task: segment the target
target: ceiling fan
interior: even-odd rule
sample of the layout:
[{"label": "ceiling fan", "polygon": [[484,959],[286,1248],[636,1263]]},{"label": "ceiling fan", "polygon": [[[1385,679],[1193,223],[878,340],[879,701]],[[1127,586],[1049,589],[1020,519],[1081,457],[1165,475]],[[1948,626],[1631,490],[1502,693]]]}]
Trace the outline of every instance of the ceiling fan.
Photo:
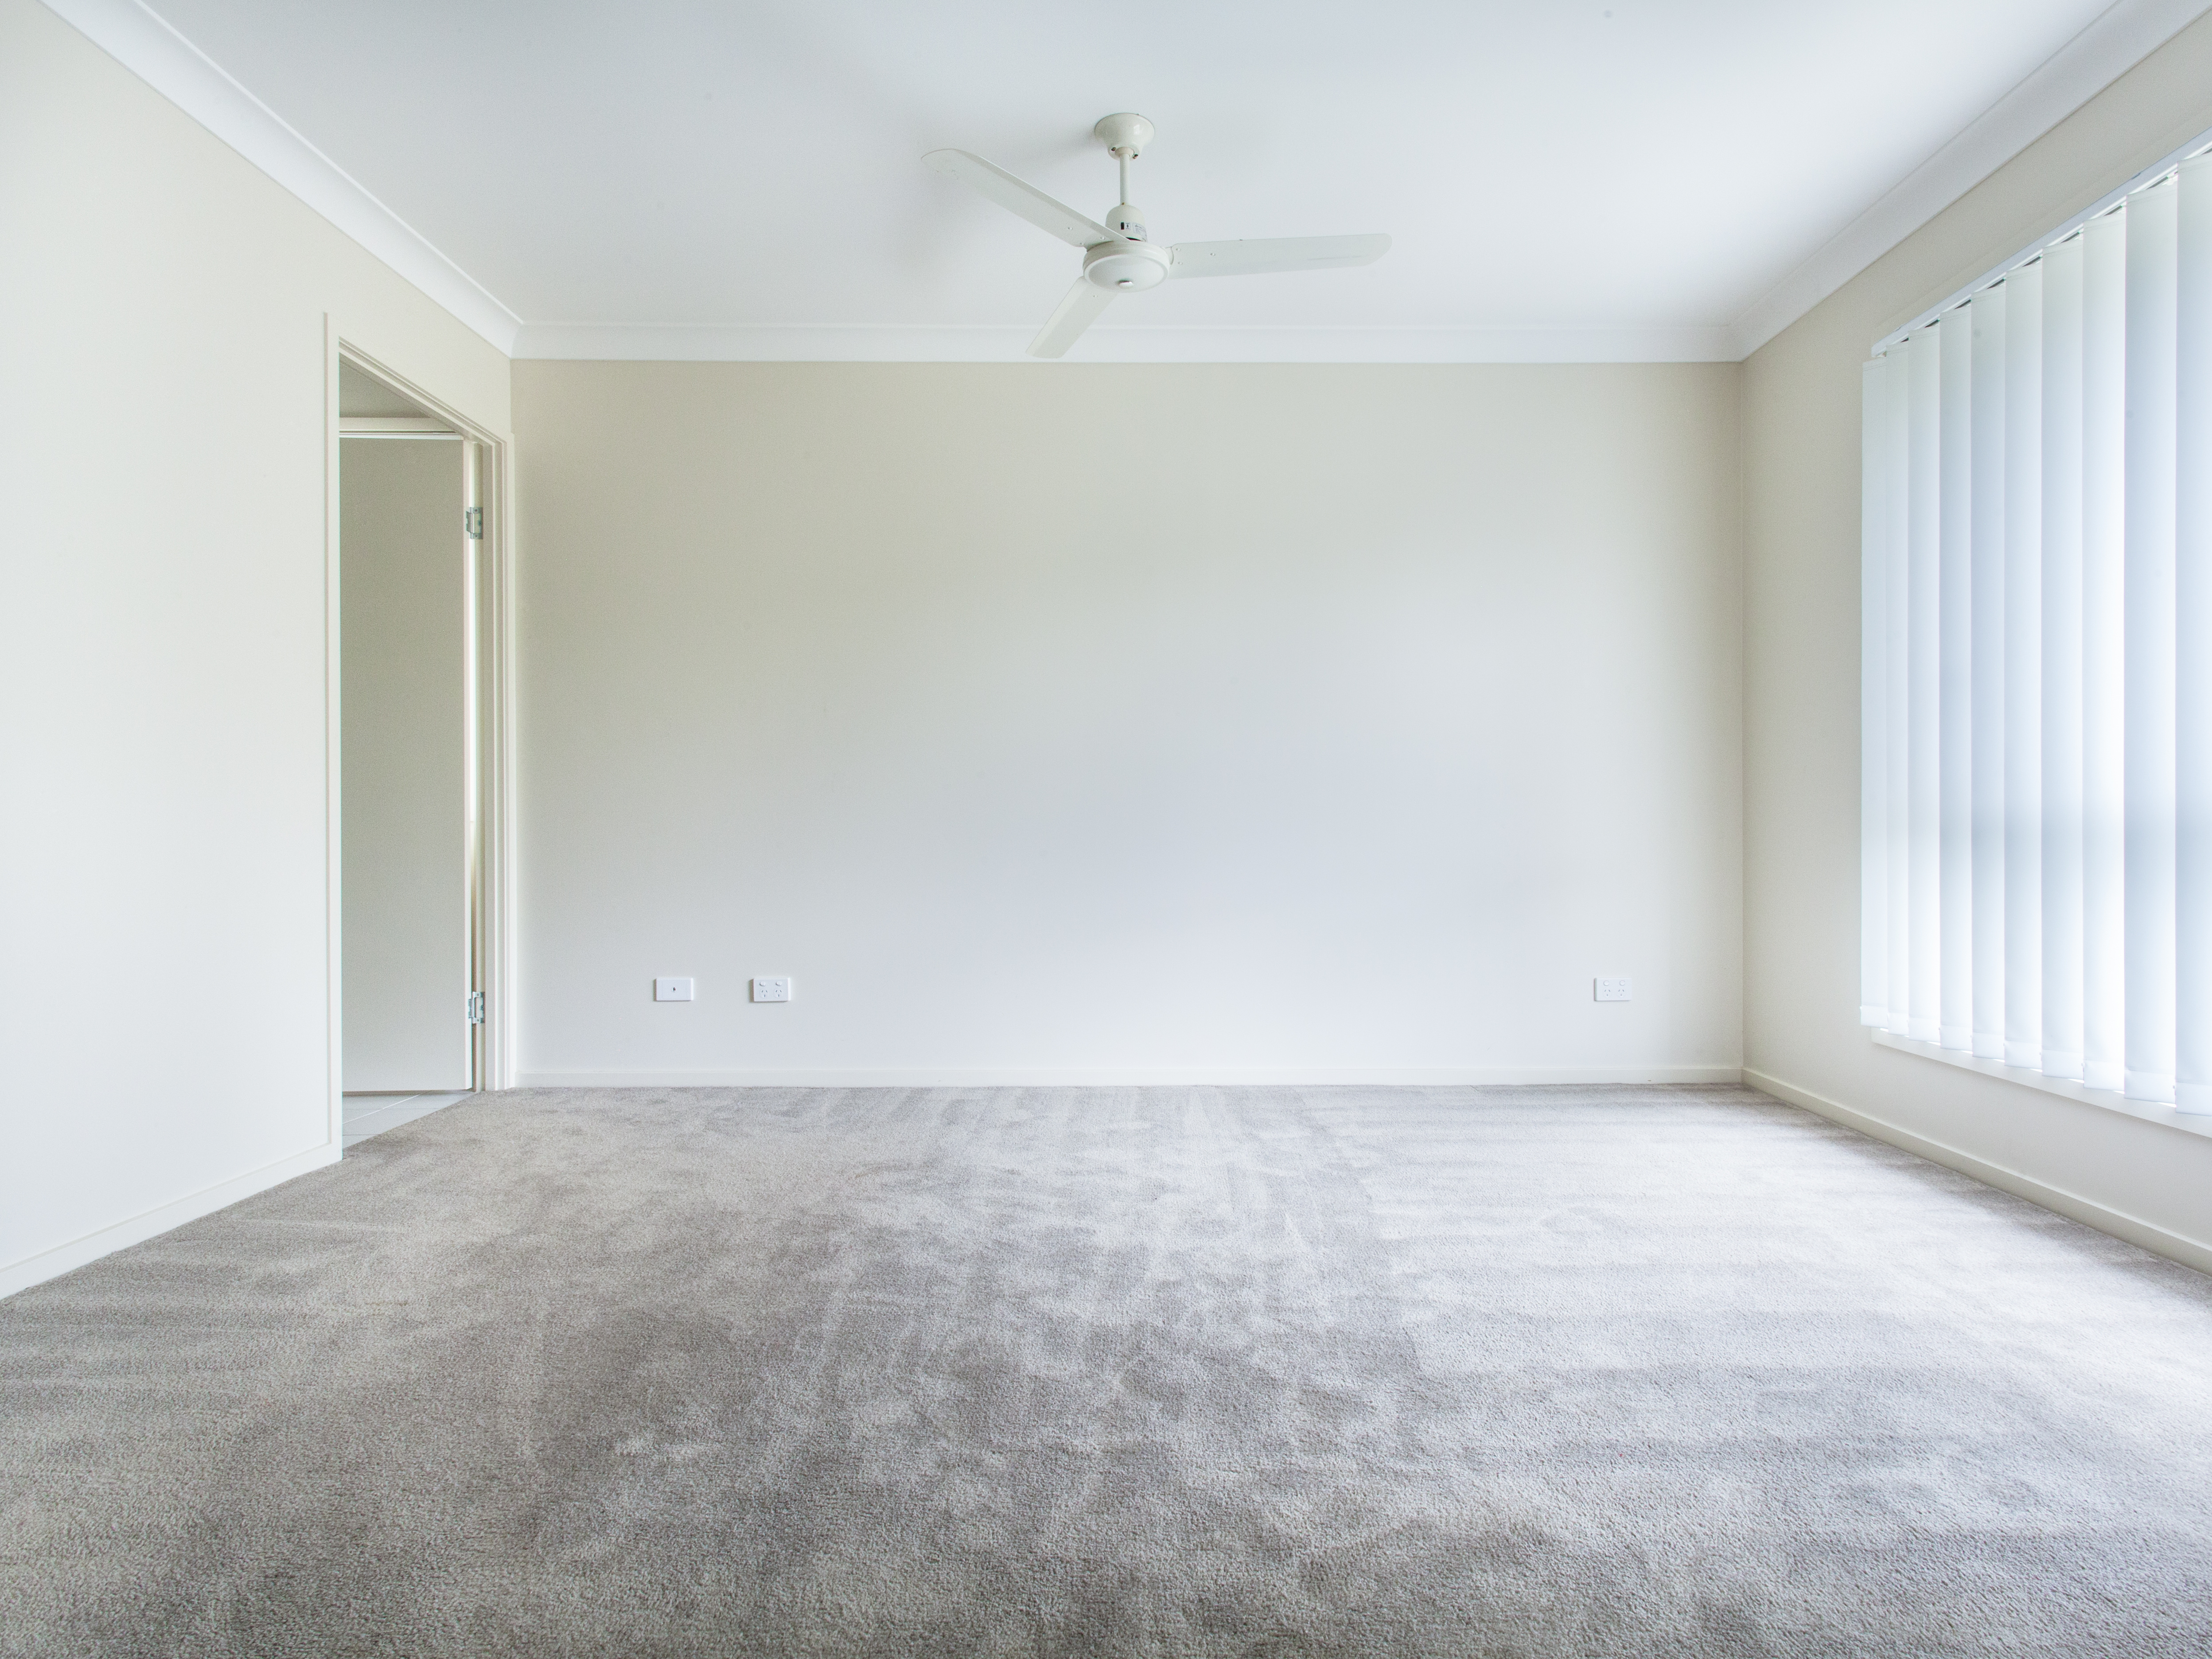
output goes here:
[{"label": "ceiling fan", "polygon": [[1116,297],[1154,287],[1170,277],[1213,276],[1358,266],[1374,262],[1390,248],[1390,237],[1379,234],[1216,241],[1161,246],[1149,241],[1140,210],[1129,203],[1129,166],[1155,134],[1153,124],[1141,115],[1124,112],[1103,117],[1093,131],[1119,163],[1121,200],[1102,224],[1077,212],[987,160],[955,148],[929,152],[926,163],[1084,252],[1082,273],[1026,350],[1034,357],[1058,359]]}]

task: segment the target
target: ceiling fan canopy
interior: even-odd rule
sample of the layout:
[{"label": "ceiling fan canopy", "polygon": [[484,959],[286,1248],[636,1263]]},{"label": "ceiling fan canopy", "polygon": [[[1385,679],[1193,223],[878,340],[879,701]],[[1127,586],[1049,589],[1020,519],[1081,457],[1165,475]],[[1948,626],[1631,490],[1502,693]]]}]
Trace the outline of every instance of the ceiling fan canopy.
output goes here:
[{"label": "ceiling fan canopy", "polygon": [[1093,132],[1119,164],[1121,199],[1103,223],[1087,217],[981,156],[953,148],[932,151],[922,159],[929,165],[1084,252],[1080,275],[1026,350],[1039,358],[1059,358],[1117,297],[1152,289],[1170,279],[1329,269],[1371,264],[1390,248],[1389,236],[1378,234],[1249,240],[1161,246],[1150,241],[1141,211],[1129,202],[1129,167],[1155,135],[1152,123],[1139,114],[1123,112],[1103,117]]}]

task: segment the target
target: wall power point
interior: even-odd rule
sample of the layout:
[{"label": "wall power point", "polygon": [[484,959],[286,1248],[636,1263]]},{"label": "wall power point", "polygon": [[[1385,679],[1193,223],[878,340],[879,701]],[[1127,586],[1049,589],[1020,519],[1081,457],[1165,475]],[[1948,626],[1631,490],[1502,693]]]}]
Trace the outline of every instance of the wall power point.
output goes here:
[{"label": "wall power point", "polygon": [[1601,1002],[1626,1002],[1632,1000],[1632,985],[1631,978],[1625,976],[1599,977],[1595,980],[1595,1000]]},{"label": "wall power point", "polygon": [[756,977],[750,982],[752,1000],[757,1003],[787,1002],[793,999],[793,981],[788,976]]}]

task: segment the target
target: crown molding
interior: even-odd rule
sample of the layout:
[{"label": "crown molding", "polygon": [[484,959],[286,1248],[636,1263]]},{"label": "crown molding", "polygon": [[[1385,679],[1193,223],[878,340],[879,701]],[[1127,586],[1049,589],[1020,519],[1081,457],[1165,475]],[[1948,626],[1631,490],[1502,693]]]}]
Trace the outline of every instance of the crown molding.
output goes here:
[{"label": "crown molding", "polygon": [[1994,173],[2212,8],[2212,0],[2117,0],[2050,58],[1746,309],[1729,331],[1733,358],[1747,357]]},{"label": "crown molding", "polygon": [[511,356],[520,319],[177,31],[137,0],[44,0],[48,8],[250,162],[501,351]]},{"label": "crown molding", "polygon": [[[1729,332],[1722,327],[1580,328],[1564,326],[1465,328],[1388,327],[1109,327],[1094,328],[1079,340],[1068,361],[1095,363],[1557,363],[1719,362],[1735,359]],[[743,328],[531,323],[521,327],[511,354],[518,359],[709,362],[1034,362],[1024,354],[1033,326],[807,326]]]}]

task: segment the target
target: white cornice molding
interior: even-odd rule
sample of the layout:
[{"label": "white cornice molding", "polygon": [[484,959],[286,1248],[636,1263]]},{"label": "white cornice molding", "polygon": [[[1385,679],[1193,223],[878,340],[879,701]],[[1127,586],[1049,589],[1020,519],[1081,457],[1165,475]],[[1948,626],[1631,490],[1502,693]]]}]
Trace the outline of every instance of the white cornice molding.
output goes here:
[{"label": "white cornice molding", "polygon": [[2212,0],[2117,0],[2065,46],[1747,308],[1729,331],[1731,358],[1746,358],[2008,162],[2212,8]]},{"label": "white cornice molding", "polygon": [[511,356],[520,319],[162,19],[137,0],[44,0],[50,9],[230,147],[501,350]]},{"label": "white cornice molding", "polygon": [[[1721,327],[1581,328],[1566,326],[1463,328],[1391,327],[1108,327],[1085,333],[1066,362],[1099,363],[1565,363],[1724,362],[1735,356],[1729,331]],[[521,328],[511,354],[520,359],[709,362],[1033,362],[1023,353],[1033,326],[807,326],[741,328],[532,323]]]}]

